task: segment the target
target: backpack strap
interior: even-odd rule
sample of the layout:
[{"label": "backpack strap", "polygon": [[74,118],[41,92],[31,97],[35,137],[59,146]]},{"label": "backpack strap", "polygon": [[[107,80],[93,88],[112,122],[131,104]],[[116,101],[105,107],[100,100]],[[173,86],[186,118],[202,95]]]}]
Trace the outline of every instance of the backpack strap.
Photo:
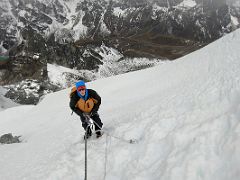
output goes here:
[{"label": "backpack strap", "polygon": [[73,94],[77,91],[76,87],[74,86],[71,90],[70,94],[70,98],[71,98]]}]

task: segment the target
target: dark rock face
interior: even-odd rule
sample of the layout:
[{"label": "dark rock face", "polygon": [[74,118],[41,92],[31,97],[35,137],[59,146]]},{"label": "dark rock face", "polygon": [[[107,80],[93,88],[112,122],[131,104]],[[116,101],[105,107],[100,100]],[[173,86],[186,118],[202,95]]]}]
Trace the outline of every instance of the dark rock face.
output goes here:
[{"label": "dark rock face", "polygon": [[20,143],[21,141],[19,139],[20,136],[13,136],[10,132],[9,134],[5,134],[0,137],[0,142],[1,144],[5,144]]},{"label": "dark rock face", "polygon": [[[103,63],[103,55],[95,49],[104,44],[109,47],[115,48],[125,58],[142,57],[166,59],[172,60],[187,54],[215,40],[239,27],[239,24],[233,24],[231,20],[232,16],[239,20],[240,18],[240,12],[239,7],[229,5],[223,0],[195,0],[196,6],[188,7],[178,5],[184,0],[152,0],[148,1],[144,0],[100,0],[81,0],[77,2],[70,0],[60,1],[56,0],[52,1],[30,0],[12,0],[0,2],[0,54],[6,54],[10,57],[8,62],[0,66],[0,85],[7,87],[10,91],[5,95],[11,98],[18,102],[28,104],[32,103],[36,104],[41,95],[48,91],[50,92],[58,90],[62,88],[51,83],[49,79],[49,73],[47,67],[47,63],[60,65],[65,67],[72,68],[79,70],[89,70],[96,71]],[[39,84],[35,88],[35,95],[30,95],[22,88],[34,88],[28,83]],[[75,79],[82,79],[91,80],[83,76],[76,75]],[[75,75],[69,74],[70,77]]]},{"label": "dark rock face", "polygon": [[48,93],[57,91],[61,89],[61,88],[55,85],[48,81],[40,81],[36,80],[26,79],[12,85],[8,85],[4,86],[8,91],[5,95],[5,97],[12,99],[13,101],[18,103],[21,104],[37,104],[42,96]]}]

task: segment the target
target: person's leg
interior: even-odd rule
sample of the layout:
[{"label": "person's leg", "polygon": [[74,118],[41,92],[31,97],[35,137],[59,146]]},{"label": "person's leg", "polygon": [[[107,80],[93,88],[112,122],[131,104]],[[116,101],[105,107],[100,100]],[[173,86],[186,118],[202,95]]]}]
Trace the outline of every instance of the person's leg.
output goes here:
[{"label": "person's leg", "polygon": [[82,123],[82,127],[83,127],[85,131],[86,129],[88,124],[87,123],[85,119],[85,118],[80,116],[80,119]]},{"label": "person's leg", "polygon": [[82,127],[83,127],[85,131],[88,130],[87,134],[88,136],[88,137],[92,135],[91,129],[89,128],[87,129],[88,123],[86,121],[84,117],[80,117],[82,123]]},{"label": "person's leg", "polygon": [[95,130],[97,135],[100,135],[101,134],[100,130],[101,131],[103,124],[98,114],[96,114],[91,117],[93,119],[95,126]]}]

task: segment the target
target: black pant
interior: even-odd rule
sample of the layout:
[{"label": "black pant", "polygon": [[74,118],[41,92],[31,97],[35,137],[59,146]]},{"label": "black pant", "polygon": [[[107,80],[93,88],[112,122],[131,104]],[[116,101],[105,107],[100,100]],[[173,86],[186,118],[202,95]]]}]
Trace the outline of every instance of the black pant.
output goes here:
[{"label": "black pant", "polygon": [[[95,127],[95,131],[97,131],[101,130],[101,129],[103,125],[103,123],[102,123],[100,118],[98,114],[93,114],[95,115],[91,116],[92,121],[93,120]],[[86,131],[86,129],[88,125],[88,121],[87,123],[85,117],[81,117],[82,125],[82,126]]]}]

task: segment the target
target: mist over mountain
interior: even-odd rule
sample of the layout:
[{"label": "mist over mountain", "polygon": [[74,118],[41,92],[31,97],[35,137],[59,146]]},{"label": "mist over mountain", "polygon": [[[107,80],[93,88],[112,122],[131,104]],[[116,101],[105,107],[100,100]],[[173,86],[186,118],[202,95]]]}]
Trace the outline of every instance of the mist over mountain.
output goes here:
[{"label": "mist over mountain", "polygon": [[[185,55],[217,39],[239,27],[240,11],[237,1],[211,0],[154,0],[148,1],[142,0],[41,0],[0,0],[0,55],[9,57],[9,59],[0,62],[0,84],[9,89],[7,96],[23,103],[37,103],[40,97],[47,92],[51,92],[68,86],[77,79],[84,79],[88,81],[101,77],[105,77],[152,66],[158,61],[165,60],[172,60]],[[80,73],[64,72],[66,84],[54,83],[51,78],[48,64],[54,64],[76,70]],[[18,97],[28,97],[28,100],[18,100]],[[141,63],[133,58],[144,58]],[[34,88],[34,94],[27,93]],[[29,91],[25,92],[26,86]],[[37,93],[39,96],[35,99]],[[117,69],[116,66],[122,67]]]}]

